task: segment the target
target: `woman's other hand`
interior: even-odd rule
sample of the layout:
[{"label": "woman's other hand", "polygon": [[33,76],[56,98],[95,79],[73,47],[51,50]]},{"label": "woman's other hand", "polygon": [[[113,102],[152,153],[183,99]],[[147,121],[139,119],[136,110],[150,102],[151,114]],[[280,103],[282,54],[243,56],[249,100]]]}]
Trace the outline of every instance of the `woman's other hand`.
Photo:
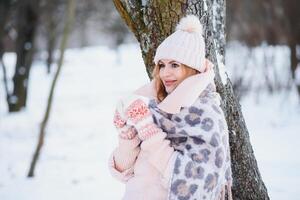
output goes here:
[{"label": "woman's other hand", "polygon": [[116,128],[119,134],[119,137],[123,139],[131,140],[132,139],[136,136],[137,132],[135,128],[132,126],[127,124],[127,119],[124,113],[124,104],[122,100],[120,100],[117,105],[114,116],[113,121],[114,125]]},{"label": "woman's other hand", "polygon": [[154,122],[153,119],[152,114],[148,106],[149,99],[138,95],[134,95],[129,98],[126,99],[126,102],[125,117],[127,120],[127,124],[134,126],[137,131],[137,133],[139,137],[142,141],[148,139],[159,132],[160,132],[160,130]]}]

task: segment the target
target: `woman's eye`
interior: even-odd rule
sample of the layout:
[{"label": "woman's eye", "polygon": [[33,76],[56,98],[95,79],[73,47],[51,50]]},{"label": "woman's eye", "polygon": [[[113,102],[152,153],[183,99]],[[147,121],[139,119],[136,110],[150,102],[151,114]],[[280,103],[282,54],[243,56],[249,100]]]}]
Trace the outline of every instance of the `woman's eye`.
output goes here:
[{"label": "woman's eye", "polygon": [[164,64],[160,64],[158,65],[160,70],[162,68],[164,67]]},{"label": "woman's eye", "polygon": [[172,63],[172,67],[174,68],[179,67],[179,65],[175,63]]}]

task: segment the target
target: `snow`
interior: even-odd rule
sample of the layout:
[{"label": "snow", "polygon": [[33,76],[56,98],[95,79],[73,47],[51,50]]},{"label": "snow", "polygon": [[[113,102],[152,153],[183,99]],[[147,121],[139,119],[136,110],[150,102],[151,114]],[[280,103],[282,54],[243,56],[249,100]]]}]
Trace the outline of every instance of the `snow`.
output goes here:
[{"label": "snow", "polygon": [[141,3],[142,1],[142,5],[143,7],[147,5],[148,1],[146,0],[142,0]]},{"label": "snow", "polygon": [[248,48],[247,46],[237,42],[229,42],[227,44],[225,60],[226,60],[226,66],[231,66],[231,68],[227,70],[228,74],[231,79],[231,82],[236,82],[233,80],[238,80],[243,76],[243,81],[239,83],[241,85],[238,87],[247,87],[253,90],[261,90],[263,86],[265,89],[269,83],[273,86],[285,89],[288,85],[289,81],[286,81],[291,79],[290,66],[290,51],[288,46],[281,45],[273,46],[269,46],[265,43],[258,47],[252,48]]},{"label": "snow", "polygon": [[[26,177],[37,140],[39,126],[46,108],[46,104],[55,69],[55,64],[50,76],[46,74],[47,69],[44,63],[37,61],[33,65],[28,82],[29,90],[27,108],[18,113],[8,114],[3,84],[0,90],[0,150],[0,199],[11,200],[34,200],[71,199],[75,200],[90,199],[121,199],[125,186],[110,176],[107,165],[108,156],[117,144],[117,134],[112,124],[113,113],[115,104],[120,97],[149,81],[143,63],[138,45],[123,45],[120,50],[120,63],[116,63],[116,53],[105,47],[92,47],[81,49],[71,49],[66,52],[65,62],[57,83],[49,122],[46,131],[46,140],[36,167],[35,178]],[[247,96],[242,103],[243,112],[250,134],[252,144],[262,177],[268,189],[271,199],[298,199],[300,195],[298,188],[300,181],[299,137],[300,110],[295,88],[292,88],[294,92],[272,96],[264,95],[258,102],[255,95]],[[7,72],[10,78],[13,76],[15,59],[15,54],[5,54],[4,61],[8,67]]]},{"label": "snow", "polygon": [[300,64],[298,64],[296,69],[295,72],[295,83],[298,85],[300,85]]},{"label": "snow", "polygon": [[216,56],[217,54],[217,59],[219,72],[221,79],[223,85],[226,85],[227,83],[227,78],[228,78],[225,66],[222,61],[223,60],[223,56],[221,54],[217,53]]},{"label": "snow", "polygon": [[250,135],[250,138],[262,177],[269,192],[270,199],[299,199],[300,192],[298,188],[300,181],[300,171],[299,173],[300,161],[299,156],[300,152],[299,148],[300,144],[299,138],[300,122],[300,109],[298,100],[296,95],[284,96],[284,94],[280,94],[272,97],[266,95],[266,97],[260,100],[259,104],[253,103],[256,101],[256,97],[248,98],[242,102],[242,108]]}]

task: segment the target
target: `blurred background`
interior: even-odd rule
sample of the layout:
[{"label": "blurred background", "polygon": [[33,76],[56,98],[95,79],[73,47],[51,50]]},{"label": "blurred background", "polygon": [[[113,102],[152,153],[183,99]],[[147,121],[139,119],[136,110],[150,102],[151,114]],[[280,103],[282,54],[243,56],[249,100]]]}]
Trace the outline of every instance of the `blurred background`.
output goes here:
[{"label": "blurred background", "polygon": [[[112,2],[107,0],[76,0],[74,22],[69,34],[69,38],[61,71],[54,91],[51,111],[45,133],[45,139],[36,168],[34,177],[28,178],[27,175],[39,136],[40,126],[47,108],[52,82],[56,72],[61,51],[60,47],[63,39],[67,5],[67,1],[59,0],[0,0],[0,122],[0,199],[7,200],[22,199],[26,200],[71,199],[120,199],[124,191],[124,185],[110,176],[107,165],[107,161],[112,150],[117,144],[117,134],[112,124],[114,109],[117,99],[149,81],[144,65],[138,43],[120,17]],[[299,157],[300,131],[300,1],[294,0],[226,0],[226,69],[242,108],[259,168],[271,199],[299,199],[300,193],[297,187],[300,183],[300,161]]]}]

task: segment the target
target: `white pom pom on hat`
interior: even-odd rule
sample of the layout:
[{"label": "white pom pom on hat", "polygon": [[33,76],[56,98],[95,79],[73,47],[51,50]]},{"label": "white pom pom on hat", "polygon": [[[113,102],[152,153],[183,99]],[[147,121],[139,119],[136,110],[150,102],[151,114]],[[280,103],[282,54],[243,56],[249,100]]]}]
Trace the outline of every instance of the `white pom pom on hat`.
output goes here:
[{"label": "white pom pom on hat", "polygon": [[202,35],[203,31],[202,25],[198,17],[194,15],[187,15],[180,20],[176,27],[176,31],[167,37],[158,47],[155,54],[154,58],[154,62],[157,66],[159,60],[164,59],[171,59],[186,65],[199,71],[202,72],[204,71],[205,51],[205,43],[204,39]]},{"label": "white pom pom on hat", "polygon": [[192,32],[196,32],[200,34],[202,34],[202,25],[197,17],[193,15],[187,15],[186,17],[182,18],[176,27],[176,30],[180,30],[185,31],[192,33]]}]

